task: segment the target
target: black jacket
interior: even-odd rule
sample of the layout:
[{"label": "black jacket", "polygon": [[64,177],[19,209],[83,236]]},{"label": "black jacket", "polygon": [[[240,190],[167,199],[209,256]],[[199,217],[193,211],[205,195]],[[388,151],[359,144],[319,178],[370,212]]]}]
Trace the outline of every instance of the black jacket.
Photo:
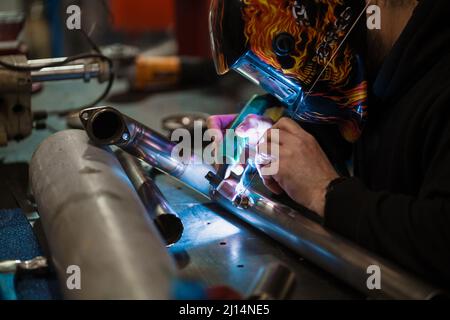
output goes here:
[{"label": "black jacket", "polygon": [[355,177],[339,184],[327,195],[325,225],[364,246],[394,261],[424,278],[444,288],[450,288],[450,0],[421,0],[410,21],[384,63],[373,85],[373,96],[369,103],[369,120],[355,151]]}]

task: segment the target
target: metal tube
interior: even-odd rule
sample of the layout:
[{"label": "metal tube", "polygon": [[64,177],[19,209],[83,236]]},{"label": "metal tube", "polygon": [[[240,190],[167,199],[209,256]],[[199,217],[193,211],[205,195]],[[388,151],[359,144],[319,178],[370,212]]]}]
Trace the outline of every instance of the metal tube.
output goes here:
[{"label": "metal tube", "polygon": [[146,162],[156,168],[170,175],[175,177],[197,191],[205,195],[209,195],[209,185],[205,179],[205,177],[210,171],[214,170],[212,166],[205,165],[198,159],[194,156],[184,163],[174,158],[172,154],[174,150],[175,144],[171,142],[165,137],[158,133],[149,129],[142,124],[122,114],[114,108],[108,107],[97,107],[85,109],[80,112],[80,119],[88,134],[92,141],[100,145],[115,145],[134,156]]},{"label": "metal tube", "polygon": [[295,273],[286,266],[279,263],[273,263],[266,266],[259,271],[252,289],[248,297],[249,300],[284,300],[288,299],[296,282]]},{"label": "metal tube", "polygon": [[70,80],[83,79],[84,81],[88,81],[94,78],[98,78],[100,74],[100,68],[98,64],[87,66],[81,64],[75,65],[54,67],[44,68],[38,71],[31,71],[31,78],[33,82],[57,81],[64,80]]},{"label": "metal tube", "polygon": [[[134,189],[115,156],[109,150],[91,144],[85,132],[81,130],[67,130],[55,134],[45,140],[34,153],[30,165],[31,186],[38,208],[54,265],[58,274],[64,297],[70,299],[170,299],[171,281],[176,269],[174,262],[168,253],[163,242]],[[70,282],[68,271],[79,268],[81,289],[69,290],[65,281]]]},{"label": "metal tube", "polygon": [[[83,79],[85,81],[89,81],[92,79],[97,78],[100,83],[109,78],[105,75],[108,73],[108,66],[105,62],[92,59],[81,59],[70,62],[63,66],[51,67],[43,68],[37,71],[32,71],[31,76],[32,82],[56,81],[63,80]],[[28,66],[36,66],[63,61],[67,58],[51,58],[49,59],[28,60]]]},{"label": "metal tube", "polygon": [[[158,134],[157,146],[148,147],[148,142],[141,136],[150,137],[157,134],[154,131],[108,107],[83,110],[80,114],[86,130],[93,141],[100,144],[115,144],[125,150],[130,151],[152,165],[176,177],[183,177],[181,180],[206,196],[210,196],[233,214],[327,271],[367,296],[383,299],[429,299],[439,296],[442,292],[391,263],[373,254],[316,223],[289,207],[267,198],[250,188],[246,194],[251,201],[245,209],[234,206],[231,200],[235,198],[236,182],[227,180],[219,189],[219,191],[209,195],[208,187],[209,183],[205,176],[205,172],[213,171],[209,165],[183,165],[169,154],[168,150],[174,149],[174,144]],[[381,271],[381,290],[370,290],[367,285],[369,266],[378,266]],[[114,134],[114,139],[107,135],[101,135],[106,132],[98,128],[117,128]],[[189,169],[196,173],[185,177],[179,173]],[[113,117],[98,117],[102,112],[113,113]],[[165,161],[154,161],[163,157]],[[126,139],[122,139],[122,134],[126,134]],[[136,133],[133,128],[139,128]],[[177,170],[167,170],[175,167]],[[119,125],[112,125],[115,121]],[[170,167],[165,166],[170,162]]]},{"label": "metal tube", "polygon": [[153,220],[163,238],[168,246],[175,243],[181,238],[184,228],[181,220],[169,204],[153,180],[147,175],[145,173],[138,159],[119,149],[116,154],[124,170],[128,176],[137,192],[149,215]]},{"label": "metal tube", "polygon": [[47,58],[28,60],[27,63],[30,66],[36,66],[48,64],[53,63],[61,62],[67,59],[67,57],[58,57],[54,58]]},{"label": "metal tube", "polygon": [[[404,299],[421,300],[434,298],[443,294],[440,290],[417,278],[387,260],[383,259],[330,231],[291,208],[285,205],[278,203],[259,194],[250,188],[247,195],[251,200],[248,207],[244,209],[233,205],[232,200],[235,196],[235,181],[226,181],[219,191],[215,193],[212,198],[240,218],[291,249],[369,297],[380,299]],[[370,290],[367,285],[369,266],[376,266],[380,268],[381,274],[381,290]]]}]

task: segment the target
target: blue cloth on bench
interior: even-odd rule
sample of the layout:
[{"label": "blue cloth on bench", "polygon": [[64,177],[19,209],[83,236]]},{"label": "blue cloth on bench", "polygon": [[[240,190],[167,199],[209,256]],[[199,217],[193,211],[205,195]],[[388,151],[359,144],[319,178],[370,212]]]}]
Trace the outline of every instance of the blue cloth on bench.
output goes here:
[{"label": "blue cloth on bench", "polygon": [[[42,253],[31,226],[20,209],[15,209],[11,210],[0,210],[0,260],[28,260],[43,254]],[[30,300],[53,299],[55,295],[52,288],[52,281],[48,276],[36,275],[24,275],[16,279],[15,283],[16,293],[18,299]]]}]

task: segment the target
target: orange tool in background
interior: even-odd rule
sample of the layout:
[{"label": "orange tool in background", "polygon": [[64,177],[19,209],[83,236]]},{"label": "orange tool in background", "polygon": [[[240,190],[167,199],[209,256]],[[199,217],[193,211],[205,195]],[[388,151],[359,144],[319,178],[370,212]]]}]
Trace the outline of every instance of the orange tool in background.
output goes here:
[{"label": "orange tool in background", "polygon": [[135,90],[154,90],[171,88],[180,85],[192,85],[209,84],[215,81],[217,77],[212,59],[206,59],[197,57],[177,56],[156,57],[140,55],[136,59],[135,68],[131,69],[130,78],[131,87]]},{"label": "orange tool in background", "polygon": [[204,0],[110,0],[110,7],[112,12],[114,28],[130,35],[143,34],[148,31],[157,32],[172,30],[178,47],[177,55],[165,56],[137,55],[134,66],[128,70],[127,75],[132,88],[136,90],[158,90],[183,85],[194,85],[210,83],[217,79],[210,52],[209,32],[208,21],[210,0]]}]

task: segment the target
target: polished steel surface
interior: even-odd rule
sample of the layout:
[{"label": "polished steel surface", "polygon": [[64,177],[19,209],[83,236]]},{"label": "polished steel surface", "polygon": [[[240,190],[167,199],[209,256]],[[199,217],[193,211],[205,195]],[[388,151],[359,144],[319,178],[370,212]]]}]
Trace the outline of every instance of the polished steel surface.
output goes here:
[{"label": "polished steel surface", "polygon": [[[91,144],[85,132],[81,130],[68,130],[56,133],[45,140],[38,148],[34,154],[30,164],[30,174],[31,186],[37,205],[51,254],[52,261],[58,274],[64,297],[70,299],[166,299],[170,297],[171,280],[175,273],[175,264],[134,189],[115,156],[107,149],[100,148]],[[69,290],[66,285],[67,271],[70,266],[79,266],[81,273],[81,290]]]},{"label": "polished steel surface", "polygon": [[[246,194],[251,200],[251,205],[247,209],[238,208],[230,202],[235,195],[233,184],[230,188],[225,186],[222,191],[214,193],[214,199],[240,218],[291,249],[351,286],[366,296],[379,299],[430,299],[440,295],[441,291],[417,278],[390,262],[373,254],[325,228],[291,208],[287,206],[269,199],[250,188]],[[368,270],[369,266],[376,266],[380,268],[382,280],[380,290],[370,290],[367,284],[369,276]],[[235,184],[235,181],[225,181],[225,183]]]},{"label": "polished steel surface", "polygon": [[136,158],[121,150],[117,150],[116,153],[118,159],[137,192],[149,215],[152,218],[160,233],[167,245],[171,245],[175,243],[181,238],[184,228],[181,220],[161,192],[153,180],[144,170],[139,160]]},{"label": "polished steel surface", "polygon": [[[72,80],[81,79],[85,81],[89,81],[92,79],[98,79],[99,82],[104,82],[108,77],[109,67],[105,61],[97,61],[94,59],[84,59],[82,60],[76,60],[62,66],[48,67],[35,71],[31,71],[31,78],[33,82],[55,81],[66,80]],[[27,64],[33,67],[46,64],[64,61],[67,58],[50,58],[48,59],[29,60]]]},{"label": "polished steel surface", "polygon": [[80,119],[86,130],[91,140],[100,145],[115,145],[134,156],[146,162],[152,166],[186,183],[195,190],[205,195],[209,194],[209,186],[204,178],[208,172],[214,170],[211,166],[204,165],[194,156],[184,163],[174,158],[172,154],[175,144],[171,142],[165,137],[153,130],[149,130],[146,126],[124,115],[114,108],[108,107],[97,107],[85,109],[80,112]]},{"label": "polished steel surface", "polygon": [[[251,199],[249,207],[245,209],[239,208],[233,205],[236,193],[236,182],[232,180],[227,180],[220,190],[212,193],[213,199],[238,217],[317,265],[367,296],[384,299],[430,299],[441,293],[439,290],[415,277],[391,263],[378,257],[343,238],[329,231],[291,208],[267,198],[250,188],[246,195]],[[150,164],[177,178],[183,175],[176,171],[168,171],[164,166],[168,160],[169,154],[166,150],[173,148],[173,143],[158,135],[158,147],[148,148],[147,139],[140,139],[142,135],[150,138],[156,132],[125,116],[121,116],[120,112],[109,107],[100,108],[81,111],[80,116],[91,139],[100,144],[115,144],[127,151],[130,144],[134,145],[131,152]],[[114,140],[110,136],[102,140],[96,135],[95,124],[96,116],[105,112],[112,113],[122,121],[115,120],[111,123],[122,123],[127,125],[118,125],[117,137],[124,132],[123,127],[139,128],[139,135],[131,134],[124,145],[122,138]],[[198,173],[192,175],[194,188],[207,196],[205,185],[209,185],[205,173],[213,170],[209,167],[196,164],[192,169]],[[368,289],[367,281],[369,277],[368,270],[372,265],[380,268],[383,279],[381,289],[373,290]],[[172,166],[185,170],[191,166],[183,164],[172,158]],[[184,179],[183,182],[191,185],[189,179]],[[106,121],[100,127],[108,127]],[[153,161],[163,157],[164,161]],[[135,150],[146,153],[144,156]],[[138,147],[142,141],[142,148]],[[204,187],[197,187],[203,183]]]},{"label": "polished steel surface", "polygon": [[183,173],[185,166],[181,163],[171,157],[173,145],[165,143],[166,138],[155,132],[149,132],[144,126],[121,114],[115,109],[107,107],[99,107],[86,109],[80,112],[80,120],[87,129],[87,132],[91,140],[100,145],[116,145],[133,155],[162,170],[167,173],[177,177]]},{"label": "polished steel surface", "polygon": [[296,283],[295,273],[285,265],[278,263],[272,263],[261,269],[258,275],[254,285],[248,297],[251,300],[285,300],[289,298]]}]

